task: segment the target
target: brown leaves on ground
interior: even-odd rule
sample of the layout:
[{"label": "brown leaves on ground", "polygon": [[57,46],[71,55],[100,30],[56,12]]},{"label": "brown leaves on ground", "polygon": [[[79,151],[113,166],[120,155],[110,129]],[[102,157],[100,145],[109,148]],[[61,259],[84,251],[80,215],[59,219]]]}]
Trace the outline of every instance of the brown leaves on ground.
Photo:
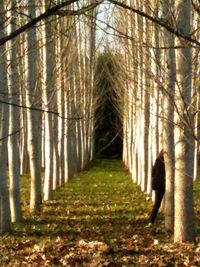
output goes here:
[{"label": "brown leaves on ground", "polygon": [[[146,228],[148,218],[152,205],[151,201],[146,201],[146,197],[137,186],[133,185],[130,176],[123,170],[118,161],[101,161],[98,165],[87,171],[81,173],[69,184],[55,192],[55,200],[43,204],[43,210],[40,216],[31,216],[28,211],[28,201],[27,197],[23,197],[23,206],[25,214],[23,223],[13,225],[13,233],[1,237],[0,242],[0,267],[28,266],[33,267],[45,266],[49,267],[58,266],[76,267],[87,266],[95,266],[99,267],[104,266],[116,267],[141,266],[156,266],[160,267],[181,266],[200,266],[200,243],[199,228],[200,218],[197,217],[197,244],[173,244],[173,235],[164,229],[162,216],[160,213],[154,226]],[[195,188],[196,215],[200,214],[199,195],[200,188],[198,182]]]}]

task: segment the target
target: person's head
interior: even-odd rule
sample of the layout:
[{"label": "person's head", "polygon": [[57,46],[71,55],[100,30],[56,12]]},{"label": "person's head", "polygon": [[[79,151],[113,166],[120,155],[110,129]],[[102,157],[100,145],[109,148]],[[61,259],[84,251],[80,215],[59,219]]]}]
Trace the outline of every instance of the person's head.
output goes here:
[{"label": "person's head", "polygon": [[162,150],[159,152],[159,157],[164,157],[164,153],[165,153],[164,149],[160,149]]}]

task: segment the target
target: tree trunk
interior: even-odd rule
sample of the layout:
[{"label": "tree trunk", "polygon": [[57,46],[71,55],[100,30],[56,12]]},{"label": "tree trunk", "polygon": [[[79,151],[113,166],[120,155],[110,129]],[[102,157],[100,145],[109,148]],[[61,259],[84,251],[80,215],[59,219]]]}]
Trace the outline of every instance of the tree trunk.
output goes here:
[{"label": "tree trunk", "polygon": [[[41,197],[41,114],[37,111],[31,110],[27,110],[28,120],[28,131],[29,151],[30,169],[31,179],[30,202],[30,211],[36,213],[40,211]],[[40,107],[40,91],[38,85],[38,51],[36,31],[35,26],[29,30],[27,35],[28,57],[27,90],[27,106]],[[34,18],[36,15],[36,11],[35,0],[29,0],[29,14],[30,18]]]},{"label": "tree trunk", "polygon": [[[0,104],[0,112],[1,110],[0,117],[0,233],[4,233],[11,230],[11,225],[10,204],[9,199],[9,193],[7,185],[7,156],[8,128],[8,122],[9,118],[8,109],[8,105]],[[4,101],[8,101],[7,80],[7,65],[6,46],[1,44],[0,49],[0,66],[1,64],[0,73],[0,99]],[[3,38],[5,35],[5,24],[4,26],[5,19],[4,15],[5,11],[4,1],[0,1],[0,8],[1,12],[0,17],[0,38]]]},{"label": "tree trunk", "polygon": [[[55,61],[56,63],[55,54],[55,42],[54,37],[55,33],[53,30],[54,25],[51,18],[47,18],[45,22],[46,46],[45,50],[46,62],[46,86],[44,94],[44,100],[46,109],[50,111],[53,110],[53,95],[55,92]],[[53,114],[45,112],[45,167],[44,190],[44,200],[49,200],[53,199],[53,166],[54,168],[53,159],[53,155],[54,155],[53,151],[54,147],[53,136]],[[47,7],[50,1],[45,0],[46,5]]]},{"label": "tree trunk", "polygon": [[[144,113],[144,134],[143,139],[144,137],[143,144],[144,144],[143,151],[143,156],[144,154],[143,161],[143,181],[141,186],[143,191],[146,191],[147,189],[148,167],[148,163],[149,143],[148,145],[149,137],[149,126],[150,112],[149,114],[150,108],[150,104],[151,84],[151,75],[150,77],[151,71],[151,63],[150,50],[147,46],[145,50],[144,65],[144,107],[143,105]],[[149,21],[146,18],[144,25],[144,29],[145,37],[144,35],[145,41],[144,39],[145,43],[149,44],[150,43],[151,29]],[[145,12],[149,14],[151,11],[151,9],[148,2],[145,5]]]},{"label": "tree trunk", "polygon": [[[164,123],[163,140],[164,142],[163,147],[166,152],[165,157],[166,179],[165,207],[165,228],[173,230],[174,226],[174,171],[175,167],[174,142],[174,98],[175,89],[176,73],[175,50],[171,48],[165,53],[166,57],[166,71],[167,69],[166,78],[166,88],[167,90],[164,96]],[[169,1],[164,1],[162,6],[164,18],[168,23],[172,22],[173,15],[171,12],[174,6],[174,0]],[[164,37],[164,44],[168,47],[174,47],[174,36],[166,31]]]},{"label": "tree trunk", "polygon": [[[194,153],[194,141],[191,132],[193,128],[193,121],[190,104],[191,100],[191,50],[183,40],[178,39],[176,44],[182,47],[177,52],[177,75],[176,98],[176,108],[175,121],[176,125],[175,130],[175,153],[176,157],[175,170],[175,215],[174,242],[195,241],[194,211],[193,202],[193,175]],[[178,29],[183,35],[190,35],[190,24],[191,0],[179,0],[176,2],[178,11],[177,24]]]},{"label": "tree trunk", "polygon": [[[11,214],[12,222],[20,221],[22,217],[20,199],[20,178],[19,180],[20,172],[19,147],[19,107],[13,106],[19,104],[19,71],[18,66],[19,62],[17,58],[19,49],[19,40],[20,39],[16,38],[11,40],[10,45],[10,63],[9,74],[10,74],[8,87],[9,93],[12,97],[10,101],[14,105],[10,105],[9,108],[10,117],[9,124],[9,130],[12,135],[9,136],[8,151],[9,172],[10,180],[10,200]],[[12,0],[11,4],[12,16],[12,24],[11,31],[15,31],[17,23],[17,16],[15,10],[17,3],[15,0]]]}]

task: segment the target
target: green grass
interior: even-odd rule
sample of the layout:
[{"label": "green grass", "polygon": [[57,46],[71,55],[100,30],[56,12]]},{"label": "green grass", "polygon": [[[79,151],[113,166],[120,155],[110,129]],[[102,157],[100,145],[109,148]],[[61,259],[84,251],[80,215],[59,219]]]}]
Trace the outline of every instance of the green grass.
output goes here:
[{"label": "green grass", "polygon": [[[133,184],[129,174],[123,167],[120,161],[116,160],[99,160],[88,169],[78,174],[73,178],[72,182],[59,189],[55,192],[53,201],[43,203],[40,216],[32,216],[29,212],[29,192],[30,178],[26,176],[22,176],[22,200],[24,216],[24,222],[13,225],[13,232],[0,238],[0,266],[111,266],[115,267],[122,266],[183,266],[184,262],[198,261],[200,257],[200,252],[198,252],[198,245],[194,245],[186,244],[181,246],[173,244],[171,233],[165,231],[163,224],[163,217],[160,213],[153,228],[145,228],[153,203],[150,201],[146,201],[146,196],[141,191],[139,187]],[[200,242],[199,232],[200,218],[200,183],[196,182],[194,187],[195,203],[195,212],[197,216],[198,242]],[[196,263],[200,264],[200,260]]]}]

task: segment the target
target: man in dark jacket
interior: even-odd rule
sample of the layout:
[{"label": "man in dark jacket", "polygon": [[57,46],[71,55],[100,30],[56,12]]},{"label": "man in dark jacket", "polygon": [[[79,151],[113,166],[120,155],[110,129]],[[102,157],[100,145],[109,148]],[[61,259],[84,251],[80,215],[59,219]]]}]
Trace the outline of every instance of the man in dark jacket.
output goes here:
[{"label": "man in dark jacket", "polygon": [[165,170],[164,153],[163,149],[162,149],[159,154],[158,158],[157,158],[153,167],[152,174],[152,189],[155,190],[155,201],[151,214],[150,219],[150,223],[154,223],[155,220],[159,209],[164,195],[165,193]]}]

